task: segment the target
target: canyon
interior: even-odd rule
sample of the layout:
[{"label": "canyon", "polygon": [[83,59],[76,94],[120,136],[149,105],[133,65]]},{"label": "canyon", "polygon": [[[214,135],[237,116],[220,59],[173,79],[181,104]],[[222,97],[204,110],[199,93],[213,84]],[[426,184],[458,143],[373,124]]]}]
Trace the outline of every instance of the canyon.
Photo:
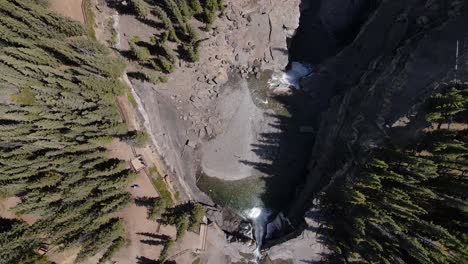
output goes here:
[{"label": "canyon", "polygon": [[[136,80],[131,80],[148,114],[159,151],[192,198],[209,205],[207,212],[209,218],[226,232],[231,242],[224,247],[231,262],[246,261],[251,257],[255,247],[240,241],[250,237],[260,243],[266,238],[266,258],[270,260],[289,260],[296,264],[303,260],[320,261],[332,254],[326,232],[321,223],[324,217],[316,207],[320,203],[319,194],[335,182],[351,177],[359,160],[364,159],[367,153],[395,134],[403,137],[396,124],[400,120],[417,116],[417,107],[441,81],[453,79],[456,47],[457,40],[465,52],[467,36],[463,29],[467,22],[466,8],[463,1],[368,1],[335,0],[327,1],[230,1],[213,34],[203,43],[201,61],[197,64],[188,64],[169,78],[169,82],[154,89]],[[286,89],[286,95],[268,90],[268,82],[272,73],[287,70],[294,61],[310,64],[313,72],[302,78],[299,89]],[[262,227],[254,226],[259,232],[245,236],[242,222],[249,222],[247,210],[260,207],[269,212]],[[457,74],[466,78],[466,58],[464,54]],[[410,132],[405,132],[406,140],[413,136]]]},{"label": "canyon", "polygon": [[[127,83],[132,87],[139,109],[140,121],[151,135],[155,154],[159,154],[167,167],[167,176],[182,202],[195,201],[205,204],[211,225],[208,239],[217,243],[217,253],[207,251],[201,258],[204,263],[245,263],[261,259],[266,263],[331,262],[335,256],[333,240],[328,233],[325,216],[320,209],[321,199],[334,184],[352,178],[358,165],[373,150],[392,138],[409,142],[421,126],[407,124],[407,120],[420,118],[418,111],[420,105],[441,82],[455,80],[466,81],[468,72],[466,54],[468,47],[468,13],[464,0],[397,0],[393,1],[335,0],[312,1],[244,0],[228,2],[211,32],[204,32],[200,60],[195,63],[178,61],[178,68],[165,83],[154,85],[139,79],[135,73],[138,69],[131,63],[127,69]],[[97,35],[104,40],[112,38],[106,23],[108,17],[117,17],[111,28],[119,33],[117,51],[124,52],[129,49],[128,42],[134,34],[147,42],[155,31],[129,14],[117,14],[102,1],[96,1],[99,8]],[[457,48],[462,54],[456,59]]]}]

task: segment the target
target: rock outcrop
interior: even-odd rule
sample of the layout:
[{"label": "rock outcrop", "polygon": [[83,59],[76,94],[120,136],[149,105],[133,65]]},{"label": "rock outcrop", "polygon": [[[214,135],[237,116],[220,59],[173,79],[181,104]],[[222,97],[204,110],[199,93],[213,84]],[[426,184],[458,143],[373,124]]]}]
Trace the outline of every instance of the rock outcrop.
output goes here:
[{"label": "rock outcrop", "polygon": [[[454,79],[455,54],[457,39],[466,50],[466,39],[468,35],[463,29],[467,25],[467,17],[460,1],[452,1],[451,9],[436,9],[432,6],[420,7],[420,1],[383,1],[362,28],[357,37],[339,53],[320,64],[317,75],[304,79],[302,84],[313,94],[318,76],[327,82],[325,86],[332,90],[329,107],[322,117],[309,168],[310,174],[307,185],[299,199],[302,206],[309,198],[313,188],[324,174],[331,175],[340,168],[336,166],[340,146],[347,146],[342,150],[357,154],[364,149],[369,149],[373,143],[381,142],[390,132],[389,126],[402,116],[407,114],[433,90],[437,83]],[[428,18],[433,23],[421,24],[421,16]],[[466,75],[466,71],[459,68],[458,76]]]},{"label": "rock outcrop", "polygon": [[[226,6],[209,32],[201,32],[200,60],[195,63],[181,62],[177,70],[171,74],[167,83],[160,83],[155,87],[148,83],[144,83],[136,79],[131,80],[149,117],[149,125],[158,144],[158,151],[164,158],[171,172],[172,179],[177,179],[183,187],[181,192],[190,192],[189,198],[207,203],[211,203],[207,196],[197,188],[195,176],[199,167],[200,159],[200,150],[207,141],[222,133],[227,126],[220,110],[226,102],[227,93],[237,88],[229,77],[234,74],[244,79],[250,74],[254,74],[262,69],[284,69],[288,63],[288,40],[299,25],[300,9],[299,11],[300,0],[261,0],[255,1],[245,0],[225,1]],[[235,105],[238,100],[233,100],[230,104]]]},{"label": "rock outcrop", "polygon": [[[221,35],[232,48],[232,55],[226,59],[233,58],[232,64],[241,66],[257,64],[262,64],[263,68],[274,69],[280,70],[285,68],[288,63],[288,39],[291,39],[299,25],[300,10],[299,9],[301,0],[290,0],[286,1],[278,0],[260,0],[256,1],[230,1],[224,12],[227,20],[218,25],[218,32],[222,32]],[[226,50],[220,50],[219,53],[226,53]]]},{"label": "rock outcrop", "polygon": [[[320,116],[320,121],[309,165],[306,182],[289,211],[289,217],[295,218],[306,210],[306,226],[301,236],[270,249],[271,258],[284,259],[286,253],[299,264],[298,250],[286,251],[290,248],[298,249],[317,240],[307,238],[310,229],[316,231],[317,224],[309,219],[307,215],[316,210],[311,201],[315,195],[338,179],[352,176],[357,163],[372,149],[379,146],[394,133],[398,133],[398,127],[392,128],[392,124],[403,117],[407,119],[417,118],[417,108],[437,87],[439,82],[468,80],[468,72],[466,68],[466,52],[468,48],[468,34],[465,29],[468,25],[468,15],[466,1],[418,1],[397,0],[393,1],[382,1],[361,27],[356,37],[340,51],[319,64],[316,73],[302,80],[302,84],[307,92],[314,97],[319,97],[328,103],[326,109]],[[461,58],[455,71],[457,40]],[[307,251],[304,256],[308,260],[313,259]],[[328,92],[320,91],[327,88]]]}]

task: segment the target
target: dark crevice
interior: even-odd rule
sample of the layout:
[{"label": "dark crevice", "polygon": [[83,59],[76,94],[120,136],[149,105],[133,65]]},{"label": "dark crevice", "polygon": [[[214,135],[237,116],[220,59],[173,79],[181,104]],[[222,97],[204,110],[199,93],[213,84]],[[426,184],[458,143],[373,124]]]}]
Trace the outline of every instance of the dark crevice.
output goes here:
[{"label": "dark crevice", "polygon": [[378,5],[381,0],[339,0],[319,1],[303,0],[299,27],[291,41],[290,50],[290,60],[305,62],[313,64],[319,64],[324,60],[336,54],[352,41],[358,33],[363,24]]}]

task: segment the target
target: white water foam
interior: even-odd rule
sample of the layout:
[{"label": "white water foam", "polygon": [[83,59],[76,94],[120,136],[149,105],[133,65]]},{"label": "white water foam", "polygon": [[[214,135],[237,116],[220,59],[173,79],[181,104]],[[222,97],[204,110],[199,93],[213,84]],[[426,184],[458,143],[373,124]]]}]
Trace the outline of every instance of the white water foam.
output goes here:
[{"label": "white water foam", "polygon": [[249,219],[253,220],[258,218],[261,214],[262,213],[262,209],[259,207],[255,207],[247,211],[247,215]]},{"label": "white water foam", "polygon": [[261,249],[266,232],[266,226],[268,222],[268,217],[270,216],[271,212],[263,208],[259,207],[253,207],[245,212],[248,219],[252,221],[253,226],[254,230],[254,237],[256,241],[257,246],[254,252],[254,255],[257,263],[259,263],[261,256]]},{"label": "white water foam", "polygon": [[273,73],[270,80],[268,82],[270,89],[278,93],[285,93],[289,92],[291,88],[300,89],[300,80],[304,77],[312,73],[312,66],[298,62],[291,62],[291,68],[285,72],[284,71],[278,72]]}]

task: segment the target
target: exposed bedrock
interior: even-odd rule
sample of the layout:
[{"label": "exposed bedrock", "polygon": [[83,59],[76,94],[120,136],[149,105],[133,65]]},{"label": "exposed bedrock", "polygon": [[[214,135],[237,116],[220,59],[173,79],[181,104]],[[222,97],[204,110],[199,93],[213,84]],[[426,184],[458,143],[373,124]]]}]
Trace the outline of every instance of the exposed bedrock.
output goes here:
[{"label": "exposed bedrock", "polygon": [[[314,196],[320,191],[337,180],[352,176],[356,163],[372,149],[378,146],[393,133],[400,133],[396,122],[403,118],[411,119],[417,115],[418,106],[436,88],[438,83],[457,79],[463,81],[467,81],[466,54],[468,47],[468,33],[465,29],[468,25],[468,15],[465,1],[441,1],[395,0],[393,1],[381,1],[369,15],[359,29],[355,38],[350,39],[336,55],[330,55],[316,67],[316,73],[302,80],[302,84],[308,94],[314,98],[320,98],[327,107],[320,115],[318,128],[305,182],[291,206],[288,215],[293,220],[301,219],[306,211],[306,221],[302,233],[294,239],[272,246],[269,250],[269,254],[272,259],[291,259],[298,263],[305,259],[310,260],[315,258],[307,254],[305,256],[300,249],[306,245],[323,246],[323,241],[315,235],[320,232],[320,215],[312,203]],[[458,40],[461,57],[458,67],[458,71],[454,71],[457,42]],[[322,21],[318,13],[310,21]],[[315,259],[321,260],[320,254],[316,254]],[[304,48],[307,43],[300,43]],[[357,1],[341,1],[349,3]],[[301,31],[303,26],[301,17]]]},{"label": "exposed bedrock", "polygon": [[[195,176],[202,160],[200,151],[210,140],[228,132],[232,127],[246,124],[254,130],[258,127],[255,122],[249,123],[249,114],[239,108],[239,102],[250,107],[256,107],[244,96],[249,96],[247,89],[241,87],[241,95],[236,89],[237,85],[245,86],[245,80],[236,80],[241,70],[243,77],[253,72],[253,65],[258,69],[284,69],[288,63],[287,42],[299,25],[299,0],[260,0],[256,1],[246,0],[225,1],[226,7],[216,22],[212,31],[202,34],[207,39],[201,43],[200,61],[196,63],[181,63],[181,67],[171,74],[167,83],[161,83],[155,88],[136,79],[131,80],[149,117],[149,125],[158,144],[158,148],[169,168],[184,188],[181,192],[190,192],[189,198],[209,203],[208,197],[197,188]],[[241,131],[239,135],[239,141],[226,137],[216,139],[216,146],[222,151],[226,150],[225,155],[215,155],[216,160],[210,160],[207,171],[213,176],[223,176],[224,170],[220,173],[219,160],[223,164],[223,158],[251,148],[250,131],[246,134]],[[245,174],[246,169],[235,156],[225,168],[235,173],[233,179],[240,178]],[[229,80],[228,76],[235,76],[235,80]],[[249,154],[241,158],[249,159]],[[216,147],[208,150],[217,151]],[[231,145],[232,140],[237,145]],[[233,128],[238,131],[240,127]]]},{"label": "exposed bedrock", "polygon": [[[336,149],[344,143],[362,145],[363,134],[376,140],[385,136],[387,128],[403,115],[408,114],[414,105],[423,100],[432,90],[436,82],[454,79],[455,53],[457,39],[461,44],[461,48],[466,50],[466,31],[462,30],[467,24],[466,12],[462,7],[463,1],[453,1],[451,8],[441,10],[441,6],[432,1],[433,5],[422,5],[421,1],[411,1],[400,0],[382,2],[361,29],[356,38],[339,53],[320,64],[315,74],[303,79],[302,84],[312,96],[323,86],[317,86],[318,80],[323,80],[322,84],[332,90],[329,108],[322,116],[308,171],[314,171],[309,178],[319,178],[321,168],[332,166],[329,162],[336,158]],[[460,75],[467,74],[459,69]]]}]

